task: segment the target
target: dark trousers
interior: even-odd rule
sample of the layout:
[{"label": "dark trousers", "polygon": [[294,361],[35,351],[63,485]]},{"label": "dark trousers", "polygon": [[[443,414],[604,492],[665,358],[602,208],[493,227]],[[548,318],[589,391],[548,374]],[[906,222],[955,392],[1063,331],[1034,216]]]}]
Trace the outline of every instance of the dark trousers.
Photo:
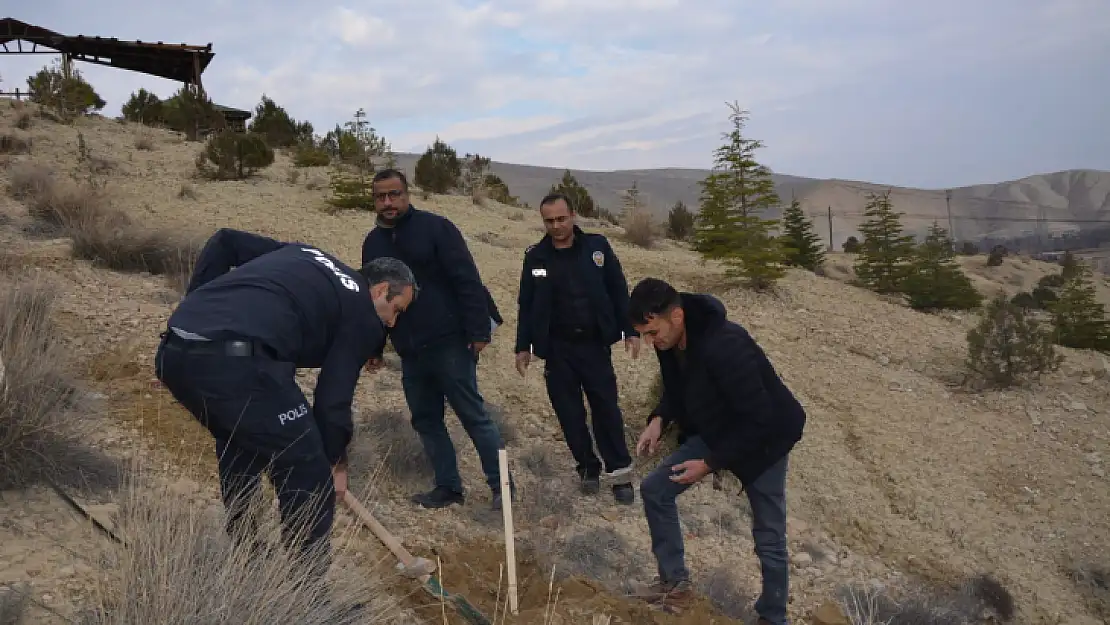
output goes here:
[{"label": "dark trousers", "polygon": [[446,341],[402,358],[402,384],[411,416],[412,427],[417,432],[434,471],[435,485],[460,493],[464,492],[462,479],[458,469],[456,452],[445,423],[446,403],[450,405],[474,444],[489,488],[495,493],[500,493],[499,451],[503,444],[499,429],[486,410],[484,400],[477,387],[476,361],[466,342],[460,338]]},{"label": "dark trousers", "polygon": [[[786,508],[785,489],[788,459],[784,457],[745,488],[752,511],[752,533],[756,554],[760,562],[762,577],[762,592],[755,605],[755,611],[773,625],[786,624],[789,576],[786,531]],[[671,480],[671,467],[691,459],[704,459],[710,450],[699,436],[691,436],[641,481],[641,493],[660,580],[666,582],[689,580],[690,576],[684,561],[684,547],[676,500],[689,487]]]},{"label": "dark trousers", "polygon": [[[611,359],[611,347],[598,340],[570,341],[552,336],[544,373],[547,392],[580,476],[594,478],[599,476],[604,462],[604,470],[609,473],[628,474],[631,466],[631,459],[625,438],[622,414],[619,405],[617,382]],[[589,402],[591,423],[587,425],[587,413],[582,393]],[[594,453],[594,441],[602,460]]]},{"label": "dark trousers", "polygon": [[309,403],[295,381],[295,365],[259,356],[235,356],[201,352],[197,347],[170,334],[156,352],[156,375],[173,396],[214,436],[223,502],[227,511],[227,531],[233,539],[254,544],[257,528],[247,509],[259,492],[261,474],[268,473],[277,493],[285,543],[290,549],[299,549],[314,564],[326,570],[331,557],[327,537],[334,519],[335,494],[331,471]]}]

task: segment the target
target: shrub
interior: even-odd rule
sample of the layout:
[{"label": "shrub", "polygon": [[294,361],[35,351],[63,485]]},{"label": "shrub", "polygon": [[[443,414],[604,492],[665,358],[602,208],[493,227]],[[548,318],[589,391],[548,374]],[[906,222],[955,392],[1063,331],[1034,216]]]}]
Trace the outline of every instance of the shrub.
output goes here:
[{"label": "shrub", "polygon": [[1008,251],[1003,245],[994,245],[991,249],[988,255],[987,266],[1001,266],[1004,258],[1008,255]]},{"label": "shrub", "polygon": [[329,166],[331,159],[329,153],[323,149],[307,143],[299,145],[294,154],[293,162],[295,167],[316,167]]},{"label": "shrub", "polygon": [[978,307],[982,298],[955,260],[952,243],[944,229],[934,224],[924,242],[916,248],[902,284],[902,291],[908,296],[909,304],[915,310],[931,311],[944,309],[957,310],[966,310]]},{"label": "shrub", "polygon": [[[312,570],[322,563],[315,554],[288,553],[278,538],[276,515],[263,515],[261,505],[244,505],[247,518],[255,522],[259,530],[229,539],[221,524],[203,509],[164,488],[133,482],[125,488],[115,524],[122,542],[101,559],[95,609],[83,621],[88,625],[127,625],[158,622],[168,625],[184,625],[203,622],[329,624],[344,625],[394,622],[397,606],[385,591],[380,576],[372,574],[346,574],[335,565],[328,577],[312,576]],[[298,522],[298,535],[302,535],[306,523]]]},{"label": "shrub", "polygon": [[841,590],[840,602],[849,621],[854,624],[867,625],[878,623],[889,625],[961,625],[984,622],[987,617],[992,622],[1009,622],[1014,618],[1015,608],[1012,595],[991,576],[981,575],[964,581],[959,587],[952,589],[940,589],[922,588],[896,596],[875,588],[849,587]]},{"label": "shrub", "polygon": [[432,193],[442,194],[458,186],[462,166],[454,149],[437,137],[432,145],[425,152],[416,163],[415,170],[414,183],[421,188]]},{"label": "shrub", "polygon": [[842,246],[843,251],[846,253],[858,254],[861,249],[861,244],[858,238],[854,236],[849,236]]},{"label": "shrub", "polygon": [[629,242],[637,246],[644,248],[651,248],[655,239],[655,226],[649,214],[645,212],[636,212],[629,217],[625,226],[625,239]]},{"label": "shrub", "polygon": [[23,200],[44,194],[53,187],[53,175],[50,169],[37,163],[27,162],[14,164],[10,172],[10,180],[9,193],[15,200]]},{"label": "shrub", "polygon": [[350,462],[352,474],[372,475],[380,472],[385,477],[399,483],[409,483],[425,480],[431,477],[432,471],[419,437],[402,411],[393,409],[376,411],[363,423],[359,425],[351,445]]},{"label": "shrub", "polygon": [[118,228],[126,225],[128,221],[124,213],[110,209],[104,191],[90,184],[65,183],[57,184],[51,179],[38,188],[38,192],[28,198],[27,208],[40,233],[48,235],[61,235],[73,230],[94,227],[104,229]]},{"label": "shrub", "polygon": [[218,180],[244,179],[255,174],[259,170],[269,166],[274,162],[274,151],[261,136],[251,133],[241,133],[230,130],[224,130],[214,135],[208,140],[205,150],[197,157],[197,171],[206,177]]},{"label": "shrub", "polygon": [[123,118],[129,121],[152,125],[163,122],[165,117],[163,109],[163,103],[159,97],[141,87],[137,92],[133,92],[128,100],[122,105],[121,110]]},{"label": "shrub", "polygon": [[958,255],[969,256],[973,256],[978,254],[978,247],[973,241],[962,241],[959,246],[958,251]]},{"label": "shrub", "polygon": [[667,227],[667,236],[675,240],[683,241],[689,238],[693,234],[695,223],[695,216],[693,212],[689,210],[682,201],[677,201],[672,207],[668,214]]},{"label": "shrub", "polygon": [[1056,369],[1062,361],[1053,344],[1051,332],[1045,329],[1022,308],[1007,301],[1004,293],[1000,293],[984,306],[979,324],[967,333],[969,370],[991,384],[1004,387],[1013,385]]},{"label": "shrub", "polygon": [[0,136],[0,154],[14,154],[29,153],[31,148],[31,142],[16,134],[4,134]]},{"label": "shrub", "polygon": [[1106,316],[1104,307],[1097,299],[1095,288],[1090,279],[1091,269],[1082,263],[1067,280],[1057,300],[1050,305],[1056,333],[1056,340],[1060,345],[1081,349],[1093,349],[1101,351],[1110,351],[1110,321]]},{"label": "shrub", "polygon": [[121,272],[142,272],[166,276],[174,288],[183,292],[203,243],[165,230],[155,230],[132,224],[122,228],[113,227],[109,222],[98,221],[70,230],[69,234],[72,239],[72,254],[76,258],[92,261],[97,266]]},{"label": "shrub", "polygon": [[0,490],[25,487],[46,480],[79,488],[115,487],[120,469],[107,457],[84,446],[82,442],[93,427],[83,416],[78,391],[71,381],[69,351],[60,339],[63,332],[53,324],[54,292],[43,285],[29,281],[5,282],[0,285],[0,433]]}]

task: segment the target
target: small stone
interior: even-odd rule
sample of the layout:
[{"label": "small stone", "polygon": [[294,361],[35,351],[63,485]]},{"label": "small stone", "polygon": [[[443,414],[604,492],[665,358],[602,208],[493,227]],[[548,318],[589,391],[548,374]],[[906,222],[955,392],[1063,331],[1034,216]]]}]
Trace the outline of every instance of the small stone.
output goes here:
[{"label": "small stone", "polygon": [[1092,468],[1092,474],[1097,477],[1104,478],[1106,474],[1104,469],[1100,466],[1096,466]]},{"label": "small stone", "polygon": [[805,567],[812,564],[813,560],[812,556],[808,553],[803,551],[795,554],[794,553],[793,560],[796,565],[800,567]]},{"label": "small stone", "polygon": [[815,612],[812,619],[813,625],[851,625],[847,617],[838,605],[830,601],[826,601]]},{"label": "small stone", "polygon": [[1067,406],[1067,410],[1075,412],[1082,411],[1087,411],[1087,406],[1083,402],[1077,401],[1073,401]]},{"label": "small stone", "polygon": [[617,511],[613,510],[606,510],[601,513],[602,518],[611,522],[615,522],[620,519],[620,515]]},{"label": "small stone", "polygon": [[1085,385],[1090,384],[1094,382],[1095,378],[1093,375],[1088,375],[1083,377],[1080,381],[1080,383]]},{"label": "small stone", "polygon": [[884,355],[879,355],[881,356],[878,356],[877,360],[881,365],[885,366],[890,364],[890,358]]}]

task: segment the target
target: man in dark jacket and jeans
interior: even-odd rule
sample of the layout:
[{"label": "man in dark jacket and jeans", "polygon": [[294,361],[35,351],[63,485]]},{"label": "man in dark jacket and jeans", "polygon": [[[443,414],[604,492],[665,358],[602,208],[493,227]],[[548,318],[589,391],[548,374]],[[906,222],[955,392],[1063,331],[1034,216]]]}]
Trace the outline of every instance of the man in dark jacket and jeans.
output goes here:
[{"label": "man in dark jacket and jeans", "polygon": [[630,298],[630,319],[644,340],[655,347],[663,381],[662,396],[638,442],[637,454],[656,452],[663,428],[675,423],[686,437],[684,443],[641,482],[641,492],[660,578],[647,593],[649,599],[669,611],[681,611],[692,599],[690,576],[684,562],[684,549],[676,502],[677,496],[712,472],[728,469],[738,477],[748,496],[752,512],[752,534],[762,571],[762,593],[755,605],[760,625],[785,624],[788,598],[788,567],[785,490],[788,454],[801,438],[806,418],[803,407],[781,380],[763,351],[743,327],[728,319],[722,302],[707,294],[680,293],[661,279],[646,278],[633,289]]},{"label": "man in dark jacket and jeans", "polygon": [[[414,429],[419,435],[436,477],[434,490],[413,496],[413,502],[428,508],[438,508],[465,501],[463,485],[457,464],[456,452],[445,424],[445,401],[450,404],[476,447],[495,510],[501,506],[499,457],[502,440],[497,424],[490,418],[477,385],[476,367],[480,352],[490,343],[493,326],[501,320],[459,229],[445,217],[415,208],[410,204],[407,180],[401,171],[386,169],[375,174],[372,183],[377,218],[375,226],[365,238],[362,251],[363,264],[381,256],[399,258],[412,269],[421,288],[420,296],[390,330],[390,339],[402,362],[402,382]],[[371,361],[371,369],[380,364],[378,356]]]}]

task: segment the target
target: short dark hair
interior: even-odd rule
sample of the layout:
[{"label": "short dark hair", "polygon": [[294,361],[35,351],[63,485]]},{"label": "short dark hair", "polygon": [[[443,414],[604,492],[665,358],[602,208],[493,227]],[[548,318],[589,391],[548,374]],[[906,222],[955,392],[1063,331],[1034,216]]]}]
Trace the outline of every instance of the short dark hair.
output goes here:
[{"label": "short dark hair", "polygon": [[540,202],[540,207],[557,201],[562,200],[566,203],[571,213],[575,213],[576,211],[573,203],[568,195],[562,192],[551,192],[543,197]]},{"label": "short dark hair", "polygon": [[419,286],[411,269],[401,260],[390,257],[380,257],[369,261],[359,269],[359,273],[366,278],[371,286],[385,281],[389,286],[386,297],[387,301],[400,296],[405,287],[411,286],[413,290],[413,300],[415,300],[419,291]]},{"label": "short dark hair", "polygon": [[399,179],[402,183],[403,190],[408,192],[408,185],[407,178],[403,172],[397,169],[387,168],[378,172],[373,176],[371,184],[381,181],[391,179]]},{"label": "short dark hair", "polygon": [[649,277],[641,280],[631,291],[628,312],[631,323],[635,325],[644,325],[650,316],[661,316],[681,304],[681,299],[677,290],[664,280]]}]

